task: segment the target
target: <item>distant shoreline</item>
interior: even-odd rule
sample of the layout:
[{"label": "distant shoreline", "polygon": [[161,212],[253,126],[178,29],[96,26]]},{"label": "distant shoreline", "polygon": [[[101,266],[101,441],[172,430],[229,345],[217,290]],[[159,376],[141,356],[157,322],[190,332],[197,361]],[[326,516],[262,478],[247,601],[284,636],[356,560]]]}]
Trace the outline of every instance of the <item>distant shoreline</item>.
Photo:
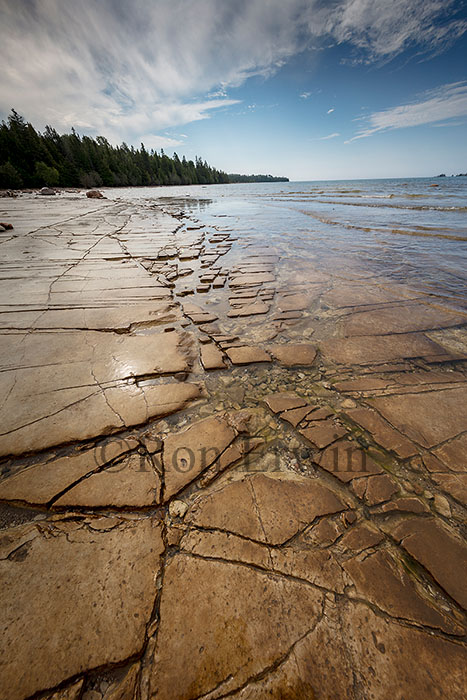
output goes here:
[{"label": "distant shoreline", "polygon": [[[102,191],[119,189],[118,190],[154,189],[184,187],[209,187],[217,185],[248,184],[272,184],[280,182],[290,182],[290,180],[285,178],[279,178],[271,180],[245,180],[241,182],[208,183],[204,184],[196,184],[192,183],[188,184],[139,185],[119,185],[101,186],[93,188],[85,187],[56,186],[48,188],[54,190],[56,194],[68,193],[79,193],[86,192],[92,189]],[[16,196],[20,194],[40,194],[42,187],[34,187],[30,188],[0,188],[0,197]]]},{"label": "distant shoreline", "polygon": [[241,182],[287,182],[288,178],[262,174],[243,175],[238,173],[228,173],[208,165],[206,161],[195,155],[195,160],[180,158],[175,151],[171,157],[167,156],[161,147],[160,153],[153,149],[147,150],[142,142],[139,150],[124,143],[115,147],[103,136],[92,137],[79,135],[73,128],[71,133],[61,135],[48,125],[42,134],[13,109],[7,120],[0,123],[0,139],[2,146],[2,153],[0,157],[0,189],[18,190],[42,187],[96,188],[105,187],[164,186],[226,184]]}]

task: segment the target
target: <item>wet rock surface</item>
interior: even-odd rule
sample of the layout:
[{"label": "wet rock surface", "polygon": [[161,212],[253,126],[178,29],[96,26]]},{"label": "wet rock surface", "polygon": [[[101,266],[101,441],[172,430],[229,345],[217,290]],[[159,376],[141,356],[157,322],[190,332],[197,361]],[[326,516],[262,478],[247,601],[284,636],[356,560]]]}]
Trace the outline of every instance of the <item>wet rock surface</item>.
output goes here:
[{"label": "wet rock surface", "polygon": [[287,238],[265,246],[233,217],[222,218],[183,198],[124,201],[109,190],[104,198],[79,195],[9,197],[2,213],[15,229],[0,231],[0,361],[2,392],[0,448],[0,582],[1,586],[0,699],[95,700],[311,698],[324,699],[461,698],[465,690],[467,616],[465,518],[466,514],[465,315],[463,308],[373,275],[336,258],[332,267],[320,266],[313,255],[293,258]]}]

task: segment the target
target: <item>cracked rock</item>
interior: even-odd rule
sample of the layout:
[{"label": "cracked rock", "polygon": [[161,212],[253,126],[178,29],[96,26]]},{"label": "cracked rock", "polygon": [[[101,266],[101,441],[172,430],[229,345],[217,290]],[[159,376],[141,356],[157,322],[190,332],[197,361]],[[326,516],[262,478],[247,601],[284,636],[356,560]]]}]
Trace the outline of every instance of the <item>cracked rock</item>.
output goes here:
[{"label": "cracked rock", "polygon": [[142,650],[145,628],[153,608],[155,593],[155,579],[163,546],[158,524],[150,518],[126,522],[121,519],[119,527],[107,531],[88,530],[87,523],[92,524],[92,519],[75,522],[65,519],[48,523],[43,521],[37,526],[23,526],[26,541],[20,550],[11,550],[12,545],[17,547],[17,533],[9,532],[3,535],[0,571],[2,585],[3,631],[1,645],[2,661],[0,687],[9,689],[8,700],[20,700],[42,689],[56,686],[67,678],[94,667],[119,663]]}]

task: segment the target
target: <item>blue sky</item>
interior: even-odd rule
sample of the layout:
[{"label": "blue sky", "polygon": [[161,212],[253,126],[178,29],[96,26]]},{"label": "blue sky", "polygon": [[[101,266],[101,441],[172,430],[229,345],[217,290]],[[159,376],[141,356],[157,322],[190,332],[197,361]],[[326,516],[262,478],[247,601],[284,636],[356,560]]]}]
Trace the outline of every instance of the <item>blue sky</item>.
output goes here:
[{"label": "blue sky", "polygon": [[450,0],[170,0],[28,0],[0,0],[0,41],[4,63],[0,77],[0,117],[5,118],[12,106],[41,130],[47,123],[64,132],[73,126],[81,133],[106,135],[112,143],[140,144],[191,157],[199,154],[211,164],[230,172],[262,172],[288,176],[291,180],[419,176],[467,171],[467,2]]}]

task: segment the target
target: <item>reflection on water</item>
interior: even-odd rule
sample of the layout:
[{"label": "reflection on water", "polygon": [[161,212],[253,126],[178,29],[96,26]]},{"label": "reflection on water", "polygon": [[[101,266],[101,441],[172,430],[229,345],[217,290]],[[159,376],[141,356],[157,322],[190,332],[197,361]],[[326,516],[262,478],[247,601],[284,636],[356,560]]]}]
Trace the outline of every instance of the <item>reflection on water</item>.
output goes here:
[{"label": "reflection on water", "polygon": [[199,198],[201,197],[194,198],[190,196],[161,196],[157,198],[158,204],[163,205],[169,205],[172,207],[178,207],[182,210],[186,209],[191,212],[202,211],[212,203],[212,200],[208,198]]},{"label": "reflection on water", "polygon": [[312,260],[324,271],[331,274],[343,274],[346,267],[370,276],[375,275],[407,284],[417,289],[444,297],[460,299],[465,292],[465,255],[467,236],[467,177],[400,180],[372,180],[320,182],[250,184],[114,190],[115,196],[151,200],[173,211],[178,208],[196,217],[205,225],[235,232],[240,241],[274,247],[280,255],[283,274],[300,272],[300,265]]}]

